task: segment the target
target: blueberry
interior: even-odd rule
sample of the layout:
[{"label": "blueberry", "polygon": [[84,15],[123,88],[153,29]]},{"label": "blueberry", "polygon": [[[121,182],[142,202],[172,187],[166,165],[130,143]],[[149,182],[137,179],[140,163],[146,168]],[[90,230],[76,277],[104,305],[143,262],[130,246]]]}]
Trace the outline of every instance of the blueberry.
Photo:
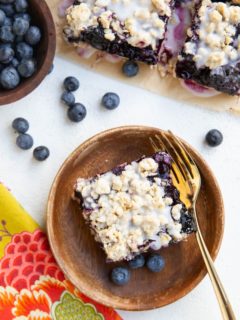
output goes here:
[{"label": "blueberry", "polygon": [[85,106],[80,103],[76,103],[68,109],[68,116],[71,121],[75,122],[79,122],[83,120],[86,117],[87,111],[85,107]]},{"label": "blueberry", "polygon": [[129,265],[131,269],[135,269],[143,267],[145,263],[145,259],[143,255],[139,255],[137,256],[133,259],[130,262],[129,260]]},{"label": "blueberry", "polygon": [[32,45],[36,45],[40,41],[41,37],[41,32],[39,28],[35,26],[30,26],[30,27],[26,33],[25,36],[25,40],[28,44]]},{"label": "blueberry", "polygon": [[12,67],[17,68],[18,64],[19,66],[19,61],[15,58],[13,58],[11,62],[11,66],[14,66]]},{"label": "blueberry", "polygon": [[33,152],[33,155],[35,159],[39,161],[43,161],[47,159],[49,157],[50,153],[49,149],[47,147],[43,146],[38,146],[40,147],[35,148]]},{"label": "blueberry", "polygon": [[21,134],[17,137],[16,142],[17,146],[22,149],[24,150],[28,150],[29,149],[33,146],[33,138],[28,134]]},{"label": "blueberry", "polygon": [[24,42],[21,42],[16,45],[16,56],[20,59],[27,59],[32,58],[33,54],[33,48],[31,46]]},{"label": "blueberry", "polygon": [[124,74],[128,77],[133,77],[137,75],[139,71],[139,67],[137,63],[133,61],[126,61],[123,65],[122,70]]},{"label": "blueberry", "polygon": [[4,45],[0,47],[0,62],[4,64],[7,64],[11,62],[14,56],[14,50],[10,47],[5,45],[4,47]]},{"label": "blueberry", "polygon": [[223,136],[221,132],[220,131],[216,129],[213,129],[209,131],[206,136],[205,139],[208,145],[212,147],[215,147],[221,144],[223,140]]},{"label": "blueberry", "polygon": [[72,92],[67,91],[63,92],[63,93],[61,97],[61,101],[65,104],[69,106],[72,106],[75,102],[75,98]]},{"label": "blueberry", "polygon": [[65,77],[64,84],[64,88],[68,91],[75,91],[79,88],[80,84],[78,80],[79,79],[77,79],[74,77],[67,77],[66,79]]},{"label": "blueberry", "polygon": [[28,3],[27,0],[16,0],[15,3],[15,8],[17,12],[24,12],[26,11],[28,7]]},{"label": "blueberry", "polygon": [[130,272],[127,268],[121,267],[115,267],[111,272],[110,277],[113,283],[120,286],[124,285],[128,283],[130,279]]},{"label": "blueberry", "polygon": [[3,26],[6,18],[6,13],[5,15],[4,11],[0,10],[0,26]]},{"label": "blueberry", "polygon": [[29,123],[26,119],[22,118],[18,117],[20,118],[16,118],[12,123],[12,128],[17,131],[15,132],[22,133],[26,133],[28,131],[29,127]]},{"label": "blueberry", "polygon": [[18,66],[18,68],[17,69],[21,77],[26,78],[27,78],[31,77],[36,70],[36,68],[34,60],[30,59],[23,59]]},{"label": "blueberry", "polygon": [[13,31],[15,35],[19,36],[23,36],[27,31],[29,27],[29,22],[26,20],[22,18],[17,18],[14,20],[13,27]]},{"label": "blueberry", "polygon": [[12,67],[8,67],[4,69],[3,69],[0,75],[0,83],[3,88],[8,89],[12,89],[16,87],[17,87],[20,82],[20,78],[18,73],[16,69]]},{"label": "blueberry", "polygon": [[48,74],[51,74],[54,68],[54,64],[52,64],[48,72]]},{"label": "blueberry", "polygon": [[4,21],[3,27],[4,26],[12,26],[12,24],[13,22],[11,18],[7,17],[6,17]]},{"label": "blueberry", "polygon": [[14,15],[15,20],[17,18],[22,18],[30,23],[31,21],[31,16],[27,13],[18,13]]},{"label": "blueberry", "polygon": [[0,28],[0,40],[4,43],[12,43],[14,40],[14,35],[12,31],[12,27],[10,26],[4,26]]},{"label": "blueberry", "polygon": [[148,269],[153,272],[159,272],[164,268],[165,264],[165,260],[160,255],[154,254],[148,258],[148,259],[146,264]]},{"label": "blueberry", "polygon": [[5,13],[7,17],[12,17],[15,13],[15,12],[14,8],[12,4],[4,4],[0,3],[0,10],[4,11],[4,13]]},{"label": "blueberry", "polygon": [[106,108],[110,110],[112,110],[118,107],[120,102],[120,100],[119,96],[115,93],[110,92],[108,93],[107,93],[103,96],[102,101],[102,105]]}]

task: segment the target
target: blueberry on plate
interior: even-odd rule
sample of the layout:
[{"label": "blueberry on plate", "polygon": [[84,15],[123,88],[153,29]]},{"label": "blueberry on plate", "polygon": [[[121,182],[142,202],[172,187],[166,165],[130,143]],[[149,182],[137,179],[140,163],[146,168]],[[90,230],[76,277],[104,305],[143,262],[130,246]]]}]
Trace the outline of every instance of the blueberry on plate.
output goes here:
[{"label": "blueberry on plate", "polygon": [[19,64],[20,63],[18,59],[14,58],[11,60],[11,66],[15,68],[17,68]]},{"label": "blueberry on plate", "polygon": [[5,15],[4,11],[0,10],[0,26],[3,26],[4,24],[4,22],[6,18],[6,13]]},{"label": "blueberry on plate", "polygon": [[9,46],[3,45],[1,46],[0,47],[0,62],[4,64],[7,64],[11,62],[14,56],[14,50]]},{"label": "blueberry on plate", "polygon": [[17,87],[20,82],[20,78],[18,73],[16,69],[13,67],[7,67],[1,71],[0,78],[0,82],[1,86],[5,89],[12,89],[16,87]]},{"label": "blueberry on plate", "polygon": [[41,32],[39,28],[35,26],[30,26],[28,30],[25,35],[25,40],[28,44],[32,45],[36,45],[40,41],[41,37]]},{"label": "blueberry on plate", "polygon": [[15,12],[14,8],[12,4],[2,3],[0,3],[0,10],[4,11],[4,13],[5,13],[7,17],[12,17],[15,13]]},{"label": "blueberry on plate", "polygon": [[130,272],[127,268],[121,267],[115,267],[111,272],[110,277],[113,283],[120,286],[124,285],[128,283],[130,279]]},{"label": "blueberry on plate", "polygon": [[26,20],[30,23],[31,21],[31,16],[27,13],[18,13],[14,15],[15,20],[17,18],[22,18]]},{"label": "blueberry on plate", "polygon": [[223,140],[223,136],[221,132],[220,131],[216,129],[213,129],[209,131],[206,136],[205,139],[208,145],[212,147],[215,147],[221,144]]},{"label": "blueberry on plate", "polygon": [[75,98],[72,92],[66,91],[65,90],[61,96],[61,101],[68,106],[72,106],[75,102]]},{"label": "blueberry on plate", "polygon": [[153,272],[159,272],[163,269],[165,265],[165,261],[163,257],[157,254],[152,254],[147,260],[146,264],[148,269]]},{"label": "blueberry on plate", "polygon": [[31,77],[36,70],[36,66],[34,60],[32,59],[23,59],[18,66],[17,69],[21,77],[26,78],[27,78]]},{"label": "blueberry on plate", "polygon": [[29,127],[29,123],[26,119],[19,117],[20,118],[16,118],[12,123],[12,127],[16,132],[21,133],[26,133],[28,131]]},{"label": "blueberry on plate", "polygon": [[75,91],[79,88],[80,84],[78,80],[74,77],[70,76],[70,77],[65,78],[64,83],[63,82],[64,88],[68,91]]},{"label": "blueberry on plate", "polygon": [[102,100],[102,104],[106,109],[111,110],[112,110],[118,107],[120,103],[120,99],[118,95],[116,93],[108,92],[110,93],[106,93],[103,97]]},{"label": "blueberry on plate", "polygon": [[17,12],[24,12],[26,11],[28,7],[28,3],[27,0],[16,0],[15,3],[15,8]]},{"label": "blueberry on plate", "polygon": [[0,40],[4,43],[13,43],[14,41],[14,35],[12,31],[12,27],[10,26],[2,26],[0,29]]},{"label": "blueberry on plate", "polygon": [[13,33],[18,36],[22,36],[26,33],[29,28],[29,23],[28,21],[24,19],[19,17],[14,20],[13,27]]},{"label": "blueberry on plate", "polygon": [[24,42],[19,42],[16,46],[16,56],[20,59],[28,59],[32,58],[33,54],[33,48],[31,46]]},{"label": "blueberry on plate", "polygon": [[123,73],[128,77],[133,77],[137,75],[139,71],[139,67],[137,63],[133,61],[127,61],[123,64],[122,69]]},{"label": "blueberry on plate", "polygon": [[141,268],[143,267],[145,263],[145,259],[143,255],[139,255],[137,256],[133,259],[129,261],[129,267],[132,269],[136,269]]},{"label": "blueberry on plate", "polygon": [[39,146],[34,149],[33,154],[34,158],[39,161],[43,161],[47,159],[49,157],[50,153],[49,149],[47,147],[43,146]]},{"label": "blueberry on plate", "polygon": [[68,113],[67,113],[70,120],[74,122],[79,122],[83,120],[86,117],[87,111],[85,107],[85,106],[80,103],[76,103],[68,109]]},{"label": "blueberry on plate", "polygon": [[16,142],[17,146],[22,149],[24,150],[28,150],[29,149],[33,146],[33,138],[28,134],[21,134],[17,137]]}]

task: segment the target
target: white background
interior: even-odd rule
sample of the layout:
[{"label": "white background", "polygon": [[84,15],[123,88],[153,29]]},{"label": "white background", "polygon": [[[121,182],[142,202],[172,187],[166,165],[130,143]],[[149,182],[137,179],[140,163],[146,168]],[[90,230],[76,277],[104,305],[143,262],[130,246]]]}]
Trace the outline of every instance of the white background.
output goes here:
[{"label": "white background", "polygon": [[[193,145],[205,158],[214,172],[220,184],[224,199],[226,211],[226,219],[224,239],[216,264],[220,276],[235,310],[238,319],[240,319],[240,256],[239,252],[240,234],[240,118],[225,112],[219,113],[187,105],[161,97],[140,89],[134,88],[96,74],[72,63],[56,57],[54,70],[32,94],[18,102],[7,106],[0,107],[0,180],[10,187],[13,193],[30,214],[43,226],[48,193],[55,174],[64,160],[79,144],[99,131],[118,126],[132,124],[153,126],[172,130]],[[120,312],[125,320],[153,320],[157,319],[186,320],[216,320],[221,318],[216,300],[209,280],[206,276],[199,286],[184,298],[173,304],[163,308],[151,311],[138,313]],[[66,116],[66,108],[58,101],[62,91],[62,82],[65,76],[73,75],[79,78],[81,86],[76,94],[77,100],[87,107],[88,115],[82,123],[71,123]],[[32,151],[23,151],[17,148],[15,144],[16,136],[11,128],[11,123],[13,119],[20,116],[29,120],[31,126],[29,132],[34,138],[35,146],[42,145],[48,146],[51,152],[50,158],[42,164],[32,159]],[[104,110],[100,105],[101,96],[108,91],[117,92],[121,98],[121,104],[119,108],[113,111]],[[203,141],[206,132],[214,127],[220,129],[224,135],[224,143],[217,148],[211,148],[205,145]]]}]

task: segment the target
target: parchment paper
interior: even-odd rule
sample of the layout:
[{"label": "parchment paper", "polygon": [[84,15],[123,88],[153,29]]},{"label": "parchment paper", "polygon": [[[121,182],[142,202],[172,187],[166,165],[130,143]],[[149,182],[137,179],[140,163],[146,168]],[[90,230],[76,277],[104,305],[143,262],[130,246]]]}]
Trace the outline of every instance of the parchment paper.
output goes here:
[{"label": "parchment paper", "polygon": [[157,69],[141,64],[139,74],[135,77],[131,78],[127,78],[122,74],[121,69],[122,62],[112,63],[102,59],[97,62],[96,55],[94,55],[89,59],[84,59],[77,54],[73,46],[69,45],[63,40],[62,33],[62,29],[65,23],[64,19],[59,17],[58,10],[59,0],[46,0],[50,8],[56,25],[57,35],[57,54],[61,55],[66,58],[79,63],[95,71],[117,79],[126,83],[140,87],[158,94],[178,101],[179,102],[186,103],[199,106],[206,107],[220,111],[224,111],[228,110],[240,113],[240,99],[237,97],[231,97],[225,94],[221,94],[217,96],[205,98],[195,96],[183,89],[178,80],[170,76],[164,78],[161,78]]}]

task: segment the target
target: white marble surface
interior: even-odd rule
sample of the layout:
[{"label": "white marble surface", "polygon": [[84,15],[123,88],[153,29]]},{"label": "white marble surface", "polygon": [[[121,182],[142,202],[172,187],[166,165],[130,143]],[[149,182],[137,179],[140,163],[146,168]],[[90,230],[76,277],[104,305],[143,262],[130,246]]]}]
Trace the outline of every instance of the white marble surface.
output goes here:
[{"label": "white marble surface", "polygon": [[[240,319],[240,260],[238,245],[240,241],[240,212],[239,203],[240,181],[240,117],[231,115],[225,112],[219,113],[178,103],[136,88],[128,86],[93,73],[79,66],[56,57],[54,72],[46,78],[39,88],[23,100],[7,106],[0,107],[0,179],[11,188],[13,193],[22,204],[39,223],[44,227],[44,218],[47,196],[53,179],[59,167],[70,152],[86,139],[100,131],[121,125],[134,124],[139,124],[159,127],[172,130],[191,143],[205,158],[215,173],[222,189],[226,210],[226,217],[225,232],[222,246],[216,262],[216,266],[234,307],[238,319]],[[199,286],[184,298],[173,304],[163,308],[151,311],[138,313],[120,312],[125,320],[154,320],[160,319],[183,320],[216,320],[221,318],[214,294],[209,280],[206,276]],[[81,87],[76,94],[77,100],[86,105],[89,114],[83,122],[78,124],[72,123],[67,119],[65,107],[59,102],[62,80],[69,75],[74,75],[78,77],[81,83]],[[51,156],[45,163],[39,163],[32,159],[32,151],[21,151],[15,145],[15,135],[11,128],[11,121],[18,116],[26,117],[30,122],[31,126],[29,133],[34,137],[35,145],[47,145],[51,151]],[[212,149],[203,144],[204,134],[211,128],[218,128],[224,133],[224,143],[216,149]],[[119,108],[113,111],[103,110],[99,102],[103,94],[108,91],[117,92],[121,98],[121,104]]]}]

